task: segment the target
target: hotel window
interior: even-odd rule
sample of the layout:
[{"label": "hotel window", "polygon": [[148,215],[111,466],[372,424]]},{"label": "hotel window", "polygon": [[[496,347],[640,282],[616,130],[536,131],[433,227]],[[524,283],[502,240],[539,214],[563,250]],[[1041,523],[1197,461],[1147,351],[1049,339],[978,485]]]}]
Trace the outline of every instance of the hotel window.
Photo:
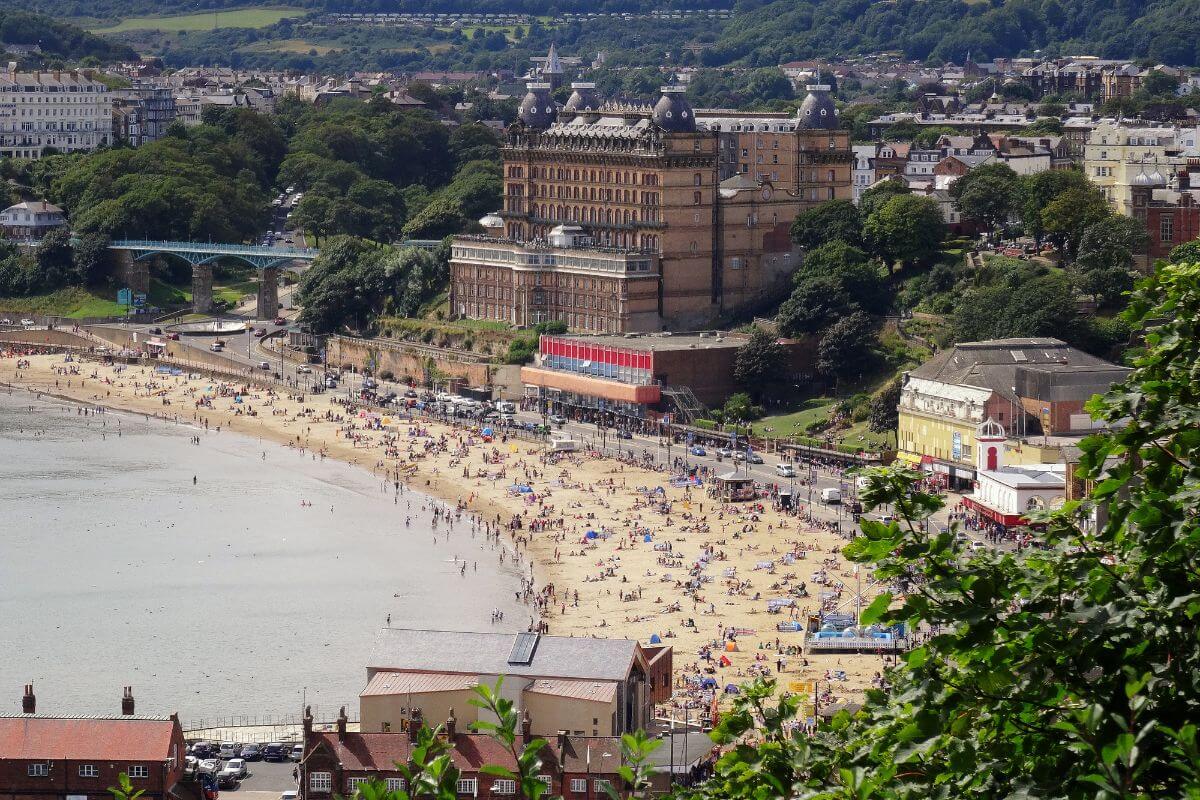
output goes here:
[{"label": "hotel window", "polygon": [[310,791],[326,793],[330,792],[332,787],[331,772],[312,772],[310,775]]},{"label": "hotel window", "polygon": [[552,786],[552,780],[551,776],[547,775],[538,775],[537,779],[543,782],[548,788]]},{"label": "hotel window", "polygon": [[587,781],[583,778],[572,778],[570,784],[571,793],[586,793]]},{"label": "hotel window", "polygon": [[693,201],[694,205],[700,205],[702,202],[702,192],[694,192],[693,197]]},{"label": "hotel window", "polygon": [[401,791],[405,789],[406,783],[403,778],[388,778],[386,781],[387,790],[390,792]]},{"label": "hotel window", "polygon": [[1173,217],[1167,216],[1162,216],[1160,219],[1160,240],[1166,242],[1173,241]]},{"label": "hotel window", "polygon": [[350,795],[353,796],[357,794],[360,787],[368,783],[369,779],[362,777],[352,777],[347,779],[347,790]]},{"label": "hotel window", "polygon": [[458,794],[467,795],[476,795],[477,779],[471,778],[467,779],[461,778],[457,782],[456,790]]},{"label": "hotel window", "polygon": [[508,795],[515,794],[516,790],[516,781],[511,779],[498,779],[493,783],[492,790],[494,794]]},{"label": "hotel window", "polygon": [[599,796],[606,796],[606,790],[611,784],[609,780],[597,779],[593,783],[593,791]]},{"label": "hotel window", "polygon": [[49,763],[41,762],[39,763],[31,763],[27,765],[27,773],[29,777],[48,777],[49,771]]},{"label": "hotel window", "polygon": [[91,764],[80,764],[78,772],[80,777],[91,778],[98,777],[99,773],[97,765]]},{"label": "hotel window", "polygon": [[149,778],[149,768],[144,765],[130,765],[128,772],[128,776],[131,778]]}]

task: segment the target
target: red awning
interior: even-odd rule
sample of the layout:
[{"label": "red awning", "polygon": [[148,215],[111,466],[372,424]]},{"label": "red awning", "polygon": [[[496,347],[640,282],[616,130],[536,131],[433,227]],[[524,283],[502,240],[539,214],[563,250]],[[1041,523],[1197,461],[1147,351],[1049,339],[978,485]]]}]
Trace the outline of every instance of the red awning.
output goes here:
[{"label": "red awning", "polygon": [[963,502],[967,507],[972,509],[987,519],[997,523],[1006,527],[1020,527],[1028,524],[1028,521],[1022,515],[1016,514],[1005,514],[988,507],[970,497],[964,497]]}]

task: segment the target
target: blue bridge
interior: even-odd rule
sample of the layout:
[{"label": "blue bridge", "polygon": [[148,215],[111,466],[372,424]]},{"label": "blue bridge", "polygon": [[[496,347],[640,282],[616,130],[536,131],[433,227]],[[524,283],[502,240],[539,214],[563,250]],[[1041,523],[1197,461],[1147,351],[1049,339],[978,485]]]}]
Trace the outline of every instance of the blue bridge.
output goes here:
[{"label": "blue bridge", "polygon": [[110,243],[110,249],[129,252],[135,261],[165,255],[175,256],[186,261],[193,266],[209,264],[222,259],[238,260],[263,271],[293,261],[313,261],[319,254],[318,248],[292,248],[231,244],[141,240],[115,240]]},{"label": "blue bridge", "polygon": [[[283,265],[298,262],[312,262],[321,254],[318,248],[275,247],[254,245],[142,240],[113,240],[108,248],[123,255],[121,271],[127,285],[136,292],[148,292],[150,263],[157,256],[171,256],[187,262],[192,268],[193,310],[204,314],[213,308],[212,265],[221,260],[239,261],[260,271],[256,316],[260,320],[277,316],[279,306],[278,295],[279,270]],[[398,247],[433,250],[440,246],[442,240],[406,240],[399,243]]]}]

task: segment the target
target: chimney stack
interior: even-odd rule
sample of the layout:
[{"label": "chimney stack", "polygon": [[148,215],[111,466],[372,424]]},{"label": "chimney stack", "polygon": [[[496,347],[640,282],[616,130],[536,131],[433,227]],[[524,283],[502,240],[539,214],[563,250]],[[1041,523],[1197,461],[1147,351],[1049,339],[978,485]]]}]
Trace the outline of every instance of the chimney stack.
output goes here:
[{"label": "chimney stack", "polygon": [[532,723],[531,717],[527,708],[524,709],[521,721],[521,733],[523,741],[526,743],[530,742],[532,739],[531,729]]},{"label": "chimney stack", "polygon": [[22,713],[27,714],[32,714],[36,713],[36,698],[33,691],[33,685],[31,683],[24,686],[24,694],[22,698]]},{"label": "chimney stack", "polygon": [[416,743],[418,739],[419,732],[423,724],[421,709],[418,707],[411,710],[411,717],[409,722],[408,731],[409,738],[411,742]]},{"label": "chimney stack", "polygon": [[312,732],[313,728],[313,718],[311,710],[311,706],[306,706],[304,710],[303,720],[302,722],[306,741],[308,737]]},{"label": "chimney stack", "polygon": [[451,707],[446,721],[445,728],[448,740],[452,743],[454,741],[456,734],[456,719],[453,707]]},{"label": "chimney stack", "polygon": [[568,730],[557,730],[558,764],[560,771],[564,768],[568,735]]},{"label": "chimney stack", "polygon": [[135,712],[135,702],[131,686],[125,686],[121,704],[121,713],[125,716],[132,716]]},{"label": "chimney stack", "polygon": [[336,723],[338,740],[343,742],[345,739],[348,720],[344,704],[340,709]]}]

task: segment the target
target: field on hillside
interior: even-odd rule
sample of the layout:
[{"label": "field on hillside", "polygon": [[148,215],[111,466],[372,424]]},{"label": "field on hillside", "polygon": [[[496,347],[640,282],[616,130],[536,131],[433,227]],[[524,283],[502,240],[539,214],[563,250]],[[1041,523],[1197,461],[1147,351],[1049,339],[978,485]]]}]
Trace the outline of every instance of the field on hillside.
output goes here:
[{"label": "field on hillside", "polygon": [[195,31],[212,30],[218,28],[260,28],[274,24],[283,19],[302,16],[308,11],[302,8],[281,6],[283,7],[252,7],[227,9],[211,13],[207,12],[173,16],[146,16],[125,18],[116,24],[103,27],[91,27],[91,32],[99,34],[113,34],[136,30]]}]

